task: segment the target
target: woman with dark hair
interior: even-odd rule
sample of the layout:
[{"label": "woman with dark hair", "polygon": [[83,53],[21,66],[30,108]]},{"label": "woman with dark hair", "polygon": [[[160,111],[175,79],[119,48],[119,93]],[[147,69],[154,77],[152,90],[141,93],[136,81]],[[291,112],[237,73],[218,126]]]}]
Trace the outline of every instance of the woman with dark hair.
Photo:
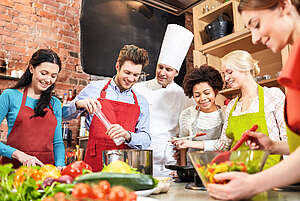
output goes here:
[{"label": "woman with dark hair", "polygon": [[223,123],[222,109],[215,103],[216,96],[223,87],[223,80],[221,75],[217,69],[207,65],[203,65],[198,68],[193,69],[190,73],[185,76],[183,83],[184,92],[190,99],[192,96],[197,106],[192,106],[186,109],[181,113],[179,121],[180,133],[179,131],[180,137],[191,136],[200,133],[206,133],[206,135],[192,138],[192,140],[179,140],[173,139],[172,143],[176,146],[177,149],[182,149],[189,148],[209,150],[213,149],[216,140],[220,137],[222,129]]},{"label": "woman with dark hair", "polygon": [[290,156],[276,165],[264,171],[251,175],[245,173],[233,172],[214,175],[216,180],[224,180],[228,182],[227,184],[208,184],[208,190],[211,196],[218,199],[227,200],[239,200],[251,197],[256,194],[278,187],[300,182],[300,171],[297,171],[300,163],[300,115],[299,103],[300,89],[300,59],[300,0],[241,0],[238,9],[243,19],[244,23],[250,30],[252,34],[252,42],[255,44],[261,43],[265,45],[274,52],[279,52],[290,43],[293,47],[289,57],[278,79],[279,83],[286,88],[285,117],[287,132],[288,142],[281,142],[273,140],[261,132],[248,132],[248,135],[252,136],[254,140],[250,140],[246,143],[253,149],[263,149],[270,150],[274,154],[290,154]]},{"label": "woman with dark hair", "polygon": [[25,72],[17,83],[13,88],[4,90],[0,97],[0,123],[5,118],[7,119],[8,129],[7,144],[0,143],[0,154],[2,157],[2,163],[13,163],[15,169],[21,165],[31,166],[47,164],[55,164],[57,166],[65,166],[64,160],[65,156],[65,150],[62,138],[61,118],[62,120],[61,103],[56,97],[51,96],[51,93],[54,88],[56,79],[61,69],[61,60],[55,52],[49,49],[38,49],[32,56]]}]

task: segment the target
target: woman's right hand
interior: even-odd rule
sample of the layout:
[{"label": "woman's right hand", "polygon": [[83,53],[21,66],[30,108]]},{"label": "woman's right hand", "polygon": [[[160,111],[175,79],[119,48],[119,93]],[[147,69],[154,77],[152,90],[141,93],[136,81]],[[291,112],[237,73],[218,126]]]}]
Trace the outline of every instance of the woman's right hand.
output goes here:
[{"label": "woman's right hand", "polygon": [[274,145],[275,143],[266,135],[262,133],[258,132],[253,132],[249,131],[248,130],[247,135],[250,136],[249,140],[246,141],[246,145],[249,146],[250,149],[259,150],[269,150],[273,151]]},{"label": "woman's right hand", "polygon": [[177,149],[182,149],[189,148],[191,147],[190,143],[193,141],[190,140],[173,140],[171,141],[172,143],[176,148]]},{"label": "woman's right hand", "polygon": [[75,104],[77,109],[81,109],[82,108],[88,111],[88,113],[92,114],[93,113],[99,111],[101,108],[101,104],[97,99],[89,98],[87,99],[75,101],[77,102]]},{"label": "woman's right hand", "polygon": [[14,158],[21,162],[24,166],[35,166],[40,165],[38,166],[43,166],[44,164],[34,156],[29,155],[21,151],[17,150],[13,152],[12,157],[13,158]]}]

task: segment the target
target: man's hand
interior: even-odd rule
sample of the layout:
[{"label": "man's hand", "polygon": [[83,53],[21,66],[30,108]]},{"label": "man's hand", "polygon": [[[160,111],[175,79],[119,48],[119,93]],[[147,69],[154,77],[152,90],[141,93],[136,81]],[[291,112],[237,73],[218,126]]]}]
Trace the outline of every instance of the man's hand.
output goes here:
[{"label": "man's hand", "polygon": [[95,112],[100,110],[101,108],[101,103],[96,99],[89,98],[89,99],[80,100],[76,101],[76,103],[75,104],[77,109],[81,109],[82,108],[86,110],[89,114],[93,114]]},{"label": "man's hand", "polygon": [[13,158],[17,159],[19,161],[25,166],[37,166],[35,165],[43,166],[44,164],[34,156],[29,155],[21,151],[17,150],[13,152],[12,157]]},{"label": "man's hand", "polygon": [[125,141],[129,141],[131,140],[131,136],[129,132],[122,127],[121,125],[117,124],[112,124],[111,126],[106,132],[107,135],[110,136],[111,139],[115,139],[118,138],[123,137],[127,140]]}]

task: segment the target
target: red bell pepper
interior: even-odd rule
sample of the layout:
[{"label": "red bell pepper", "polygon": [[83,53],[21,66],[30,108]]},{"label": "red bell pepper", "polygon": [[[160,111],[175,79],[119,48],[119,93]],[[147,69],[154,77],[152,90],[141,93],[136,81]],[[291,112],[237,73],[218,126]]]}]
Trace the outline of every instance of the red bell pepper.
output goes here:
[{"label": "red bell pepper", "polygon": [[87,171],[88,172],[92,172],[92,170],[91,166],[86,163],[83,161],[76,161],[70,164],[65,168],[64,169],[61,174],[64,175],[68,175],[75,179],[78,176],[84,174],[83,170]]}]

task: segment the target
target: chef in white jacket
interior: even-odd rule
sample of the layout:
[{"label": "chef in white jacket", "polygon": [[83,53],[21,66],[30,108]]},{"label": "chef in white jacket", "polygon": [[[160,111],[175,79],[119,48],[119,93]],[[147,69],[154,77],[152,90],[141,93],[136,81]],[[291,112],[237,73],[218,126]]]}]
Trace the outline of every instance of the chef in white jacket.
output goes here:
[{"label": "chef in white jacket", "polygon": [[154,79],[147,81],[138,83],[134,85],[133,89],[144,95],[149,103],[150,115],[150,131],[152,139],[150,148],[153,150],[153,176],[169,176],[171,170],[165,168],[165,165],[176,164],[176,161],[173,156],[174,152],[172,144],[168,141],[173,137],[179,136],[179,118],[181,111],[195,103],[185,95],[183,89],[174,82],[174,77],[178,76],[179,71],[193,39],[193,33],[181,26],[174,24],[169,24],[167,28],[161,48],[156,70],[156,76]]}]

